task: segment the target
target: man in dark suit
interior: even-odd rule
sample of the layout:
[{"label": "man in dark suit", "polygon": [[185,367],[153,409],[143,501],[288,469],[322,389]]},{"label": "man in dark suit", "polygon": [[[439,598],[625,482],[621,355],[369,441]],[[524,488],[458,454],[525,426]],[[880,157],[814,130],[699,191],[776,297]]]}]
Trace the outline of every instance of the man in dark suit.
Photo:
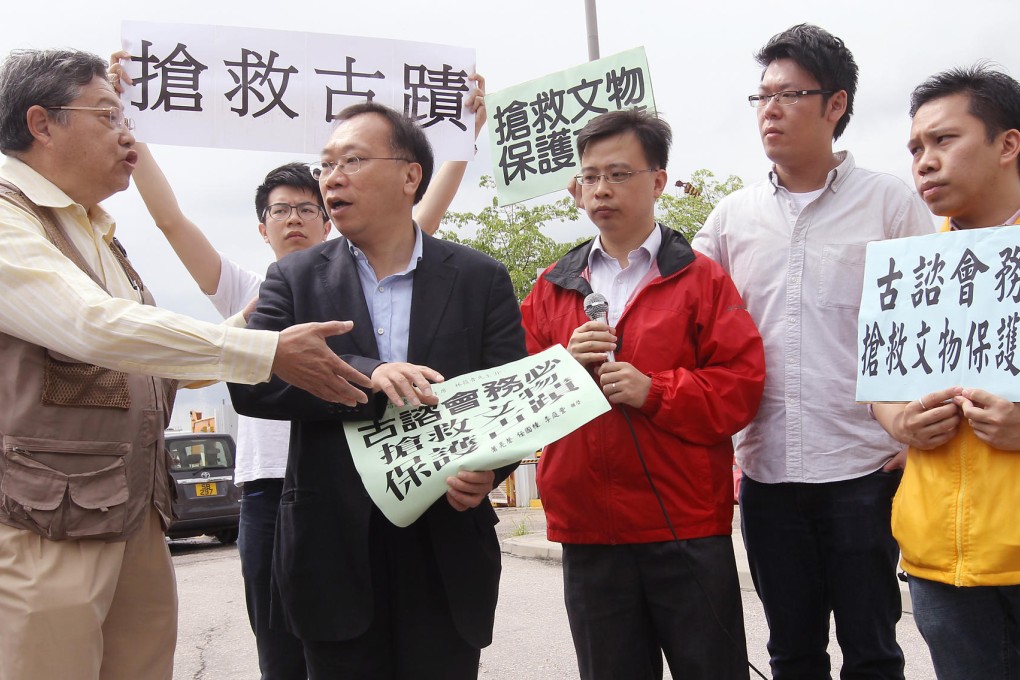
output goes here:
[{"label": "man in dark suit", "polygon": [[284,258],[270,267],[250,328],[281,329],[306,320],[350,319],[355,327],[349,334],[328,339],[333,350],[372,380],[375,402],[353,409],[323,401],[279,381],[253,386],[230,385],[237,412],[258,417],[293,420],[290,457],[281,501],[274,566],[273,618],[303,640],[310,678],[476,678],[480,649],[491,642],[500,568],[495,514],[486,500],[488,492],[514,468],[461,473],[447,480],[449,491],[408,528],[396,528],[372,504],[356,470],[339,421],[378,418],[387,396],[393,403],[437,404],[430,383],[526,357],[519,309],[507,271],[501,264],[471,249],[430,238],[414,224],[410,212],[427,187],[433,168],[432,152],[422,130],[399,112],[370,102],[346,108],[312,173],[318,176],[326,207],[342,237]]}]

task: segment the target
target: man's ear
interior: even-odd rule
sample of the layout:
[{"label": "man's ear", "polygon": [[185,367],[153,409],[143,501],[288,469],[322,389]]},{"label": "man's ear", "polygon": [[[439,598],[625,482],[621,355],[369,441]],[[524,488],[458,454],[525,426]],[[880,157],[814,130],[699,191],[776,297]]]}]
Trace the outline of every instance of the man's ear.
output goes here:
[{"label": "man's ear", "polygon": [[37,105],[33,105],[26,111],[26,120],[28,128],[34,139],[44,144],[48,144],[52,137],[51,125],[52,126],[57,124],[50,118],[47,111],[44,107]]},{"label": "man's ear", "polygon": [[1017,162],[1017,158],[1020,153],[1020,132],[1016,129],[1010,129],[1003,133],[1002,138],[1000,156],[1000,163],[1006,166],[1015,166]]},{"label": "man's ear", "polygon": [[848,96],[846,90],[839,90],[830,96],[825,105],[825,117],[835,124],[839,121],[846,112]]},{"label": "man's ear", "polygon": [[267,229],[264,223],[259,223],[258,228],[259,232],[264,239],[265,243],[269,244],[270,240],[268,236]]},{"label": "man's ear", "polygon": [[571,176],[568,181],[566,188],[571,197],[572,197],[577,208],[583,210],[584,208],[583,198],[581,186],[576,180],[574,176]]},{"label": "man's ear", "polygon": [[422,180],[423,172],[421,165],[415,162],[407,163],[407,170],[405,176],[405,181],[404,190],[406,195],[414,196]]},{"label": "man's ear", "polygon": [[664,192],[668,178],[667,173],[665,169],[659,169],[654,172],[654,182],[653,189],[655,198],[657,198]]}]

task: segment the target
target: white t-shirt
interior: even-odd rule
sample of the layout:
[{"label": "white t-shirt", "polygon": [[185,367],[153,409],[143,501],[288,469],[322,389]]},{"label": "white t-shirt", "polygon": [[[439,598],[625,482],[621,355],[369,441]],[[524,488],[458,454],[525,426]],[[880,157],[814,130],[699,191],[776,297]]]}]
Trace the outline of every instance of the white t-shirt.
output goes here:
[{"label": "white t-shirt", "polygon": [[[237,445],[235,465],[235,482],[239,484],[259,479],[274,478],[284,478],[289,450],[290,421],[265,420],[239,415]],[[221,276],[215,293],[208,297],[220,314],[226,319],[241,311],[253,298],[257,297],[263,277],[251,271],[242,269],[221,254]]]}]

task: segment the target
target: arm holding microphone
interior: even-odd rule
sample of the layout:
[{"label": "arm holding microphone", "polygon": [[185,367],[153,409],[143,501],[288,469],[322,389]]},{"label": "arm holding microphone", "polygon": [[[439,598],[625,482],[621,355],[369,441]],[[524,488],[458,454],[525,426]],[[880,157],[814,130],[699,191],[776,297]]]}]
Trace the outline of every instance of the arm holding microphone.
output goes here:
[{"label": "arm holding microphone", "polygon": [[578,362],[594,371],[594,376],[611,405],[624,404],[640,409],[644,405],[652,384],[652,379],[627,362],[617,362],[615,356],[617,345],[616,329],[608,325],[608,302],[603,294],[593,292],[584,299],[584,311],[589,321],[576,329],[571,336],[567,349]]},{"label": "arm holding microphone", "polygon": [[584,310],[589,321],[574,330],[565,348],[580,364],[590,369],[606,361],[615,361],[614,353],[617,346],[617,339],[614,328],[608,325],[608,303],[604,296],[598,293],[592,293],[584,299]]},{"label": "arm holding microphone", "polygon": [[[608,303],[602,294],[594,293],[585,298],[584,311],[589,320],[573,331],[567,348],[575,359],[590,369],[611,404],[631,406],[653,420],[657,426],[685,440],[710,445],[727,438],[746,425],[755,414],[764,384],[764,359],[761,339],[734,286],[718,265],[705,257],[691,264],[708,285],[700,292],[700,303],[687,309],[692,317],[679,319],[688,329],[671,324],[652,331],[645,329],[635,335],[627,353],[629,361],[616,361],[619,339],[615,328],[608,325]],[[688,338],[694,343],[686,360],[673,355],[680,347],[665,348],[673,334]]]}]

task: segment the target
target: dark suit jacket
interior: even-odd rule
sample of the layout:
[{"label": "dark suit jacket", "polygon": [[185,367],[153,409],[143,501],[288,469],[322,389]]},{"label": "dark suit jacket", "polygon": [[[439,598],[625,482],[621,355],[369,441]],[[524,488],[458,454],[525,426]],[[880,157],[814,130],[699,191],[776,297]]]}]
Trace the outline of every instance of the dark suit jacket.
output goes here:
[{"label": "dark suit jacket", "polygon": [[[327,403],[276,379],[256,386],[229,385],[236,411],[249,416],[293,420],[290,451],[278,522],[273,576],[274,586],[273,618],[300,637],[311,640],[346,640],[362,635],[374,616],[368,529],[373,506],[355,468],[339,421],[377,418],[386,402],[382,394],[360,409]],[[407,361],[437,369],[446,379],[527,356],[519,309],[507,271],[500,263],[471,249],[423,235],[423,253],[414,275]],[[368,375],[381,363],[366,302],[347,240],[342,237],[286,257],[270,267],[248,327],[277,330],[302,322],[354,320],[352,332],[328,339],[329,346],[348,363]],[[433,504],[418,521],[427,523],[448,602],[458,631],[467,642],[481,648],[491,642],[501,557],[494,529],[496,515],[487,502],[465,512],[456,512],[443,497]],[[497,470],[497,482],[508,476],[515,465]]]}]

